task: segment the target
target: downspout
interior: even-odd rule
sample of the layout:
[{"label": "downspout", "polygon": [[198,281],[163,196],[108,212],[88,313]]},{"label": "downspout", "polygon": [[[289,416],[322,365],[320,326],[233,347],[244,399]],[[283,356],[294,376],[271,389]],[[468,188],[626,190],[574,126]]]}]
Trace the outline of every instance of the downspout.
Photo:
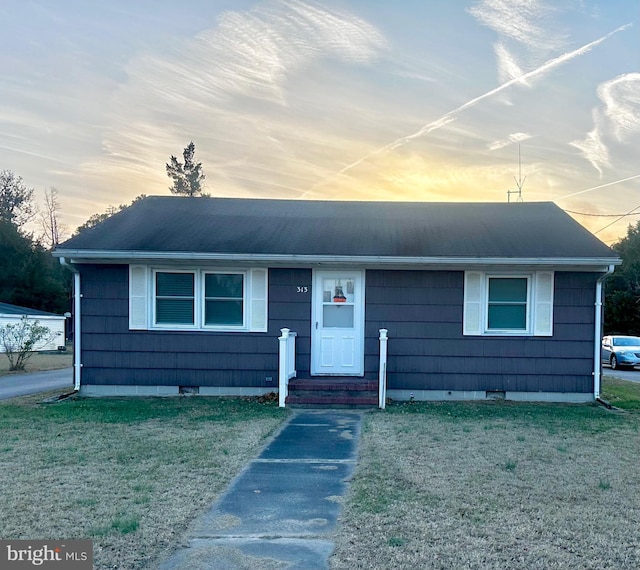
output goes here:
[{"label": "downspout", "polygon": [[64,257],[59,258],[61,264],[68,269],[73,272],[74,279],[73,294],[74,304],[73,308],[74,328],[74,338],[73,342],[74,358],[74,390],[79,392],[81,383],[81,369],[82,367],[81,358],[81,284],[80,273],[76,267],[66,261]]},{"label": "downspout", "polygon": [[614,265],[609,265],[607,271],[599,277],[596,283],[595,318],[594,351],[594,400],[600,400],[601,378],[601,372],[602,368],[601,357],[602,318],[603,296],[603,281],[614,272]]}]

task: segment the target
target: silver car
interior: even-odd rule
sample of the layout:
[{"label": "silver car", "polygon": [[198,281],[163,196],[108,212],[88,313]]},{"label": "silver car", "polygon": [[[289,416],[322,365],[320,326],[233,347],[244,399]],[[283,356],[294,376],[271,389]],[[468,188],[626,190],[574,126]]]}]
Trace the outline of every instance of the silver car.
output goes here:
[{"label": "silver car", "polygon": [[603,336],[601,353],[602,357],[602,363],[610,365],[613,370],[625,367],[633,367],[640,364],[640,337],[620,335]]}]

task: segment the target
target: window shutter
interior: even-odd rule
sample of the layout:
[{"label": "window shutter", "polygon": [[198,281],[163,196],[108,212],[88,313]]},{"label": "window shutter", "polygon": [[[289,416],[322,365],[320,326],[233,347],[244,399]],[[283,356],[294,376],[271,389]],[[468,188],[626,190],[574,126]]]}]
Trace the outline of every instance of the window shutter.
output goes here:
[{"label": "window shutter", "polygon": [[268,326],[267,304],[268,278],[267,269],[250,269],[250,320],[249,327],[252,332],[267,332]]},{"label": "window shutter", "polygon": [[129,265],[129,328],[132,330],[146,330],[148,326],[148,271],[146,266]]},{"label": "window shutter", "polygon": [[464,294],[463,335],[479,335],[483,333],[482,316],[483,318],[483,274],[480,272],[473,272],[465,271]]},{"label": "window shutter", "polygon": [[534,310],[533,315],[534,319],[533,328],[535,336],[553,336],[553,306],[554,276],[554,272],[536,272],[535,276],[534,305]]}]

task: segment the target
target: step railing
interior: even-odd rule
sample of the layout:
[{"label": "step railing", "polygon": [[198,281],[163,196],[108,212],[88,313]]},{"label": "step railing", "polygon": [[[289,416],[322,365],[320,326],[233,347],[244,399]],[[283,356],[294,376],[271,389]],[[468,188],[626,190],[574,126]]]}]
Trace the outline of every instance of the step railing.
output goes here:
[{"label": "step railing", "polygon": [[379,370],[378,402],[380,409],[385,409],[386,403],[387,379],[387,353],[388,333],[388,329],[380,329],[379,332],[380,349]]},{"label": "step railing", "polygon": [[295,358],[295,346],[297,333],[291,331],[287,328],[282,328],[279,339],[279,362],[278,379],[279,401],[279,407],[285,407],[285,403],[288,393],[288,384],[290,379],[296,377]]}]

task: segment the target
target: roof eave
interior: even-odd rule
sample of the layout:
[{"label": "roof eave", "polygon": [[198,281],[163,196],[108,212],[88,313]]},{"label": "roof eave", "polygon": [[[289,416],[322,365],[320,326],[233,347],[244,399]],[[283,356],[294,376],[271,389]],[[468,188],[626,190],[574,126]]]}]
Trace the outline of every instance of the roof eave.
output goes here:
[{"label": "roof eave", "polygon": [[553,266],[591,268],[598,270],[621,264],[620,258],[604,257],[527,257],[517,258],[495,257],[426,257],[420,256],[322,255],[277,254],[227,253],[187,252],[135,251],[117,251],[71,250],[59,249],[53,252],[54,257],[66,258],[73,263],[137,262],[141,263],[162,261],[167,262],[179,261],[244,263],[313,265],[317,264],[395,266],[511,266]]}]

